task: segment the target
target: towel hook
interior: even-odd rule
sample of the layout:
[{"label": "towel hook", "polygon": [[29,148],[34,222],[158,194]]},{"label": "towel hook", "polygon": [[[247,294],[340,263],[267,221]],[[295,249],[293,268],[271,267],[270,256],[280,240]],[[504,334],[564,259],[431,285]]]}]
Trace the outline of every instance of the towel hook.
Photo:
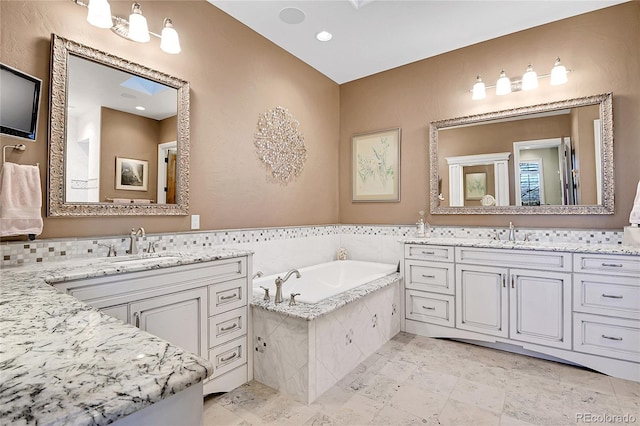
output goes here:
[{"label": "towel hook", "polygon": [[23,151],[26,149],[26,145],[22,144],[16,144],[14,145],[7,145],[3,146],[3,159],[2,163],[4,164],[6,161],[6,149],[9,148],[13,148],[14,150]]}]

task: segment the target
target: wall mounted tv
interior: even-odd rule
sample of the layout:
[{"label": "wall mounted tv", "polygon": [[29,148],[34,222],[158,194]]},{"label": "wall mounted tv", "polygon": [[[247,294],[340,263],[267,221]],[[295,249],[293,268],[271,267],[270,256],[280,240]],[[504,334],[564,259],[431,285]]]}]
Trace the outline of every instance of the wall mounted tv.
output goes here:
[{"label": "wall mounted tv", "polygon": [[36,137],[42,80],[8,66],[0,63],[0,134],[3,134],[19,138],[35,141]]}]

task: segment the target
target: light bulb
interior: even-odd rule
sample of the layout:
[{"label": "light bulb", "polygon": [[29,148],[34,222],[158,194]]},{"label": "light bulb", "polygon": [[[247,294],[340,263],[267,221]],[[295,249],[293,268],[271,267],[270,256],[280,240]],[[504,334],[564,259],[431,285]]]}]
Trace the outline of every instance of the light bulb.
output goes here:
[{"label": "light bulb", "polygon": [[173,54],[178,54],[181,50],[178,34],[173,27],[171,19],[165,18],[164,20],[160,46],[162,50],[168,53]]},{"label": "light bulb", "polygon": [[522,90],[532,90],[538,87],[538,80],[537,75],[533,68],[531,64],[529,64],[522,78]]},{"label": "light bulb", "polygon": [[87,20],[90,24],[99,28],[111,28],[113,25],[110,6],[107,0],[89,0],[88,9]]},{"label": "light bulb", "polygon": [[496,94],[499,95],[505,95],[509,93],[511,93],[511,82],[510,80],[507,76],[503,68],[502,70],[496,84]]},{"label": "light bulb", "polygon": [[476,100],[483,99],[486,97],[486,90],[485,85],[482,81],[480,76],[478,75],[472,91],[472,100]]},{"label": "light bulb", "polygon": [[566,83],[568,80],[566,67],[561,64],[559,56],[558,58],[557,56],[554,66],[551,71],[550,84],[553,85],[560,85]]},{"label": "light bulb", "polygon": [[128,37],[132,40],[138,42],[147,42],[151,39],[148,30],[147,19],[142,15],[141,6],[138,2],[132,4],[132,11],[129,17],[129,28]]}]

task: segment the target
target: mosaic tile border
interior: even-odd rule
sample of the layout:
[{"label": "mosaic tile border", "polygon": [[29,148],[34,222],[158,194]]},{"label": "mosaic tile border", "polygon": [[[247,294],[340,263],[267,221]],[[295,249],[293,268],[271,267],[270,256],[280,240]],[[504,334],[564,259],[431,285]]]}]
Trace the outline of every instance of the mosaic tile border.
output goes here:
[{"label": "mosaic tile border", "polygon": [[[137,242],[141,252],[148,252],[152,244],[157,252],[195,248],[202,248],[232,244],[247,244],[271,241],[333,235],[360,235],[410,237],[414,236],[415,226],[409,225],[365,225],[349,224],[341,225],[332,224],[326,225],[270,228],[254,228],[197,232],[149,234]],[[0,243],[0,265],[4,267],[14,265],[83,258],[95,258],[107,256],[108,246],[113,245],[120,256],[127,252],[129,244],[129,236],[42,240],[31,242],[8,242]],[[516,236],[520,241],[527,233],[529,241],[578,243],[589,244],[612,244],[617,245],[622,243],[623,230],[542,229],[516,228]],[[502,239],[507,239],[509,228],[465,227],[433,226],[431,230],[432,237],[453,238],[492,238],[497,234]]]}]

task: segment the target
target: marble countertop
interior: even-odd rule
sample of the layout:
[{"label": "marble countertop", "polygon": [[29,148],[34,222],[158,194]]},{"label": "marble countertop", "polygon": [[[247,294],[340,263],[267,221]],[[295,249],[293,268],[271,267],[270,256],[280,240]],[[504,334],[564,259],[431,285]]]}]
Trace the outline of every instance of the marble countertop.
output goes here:
[{"label": "marble countertop", "polygon": [[246,251],[217,249],[203,251],[175,252],[156,255],[155,260],[139,263],[117,263],[118,258],[84,259],[3,268],[0,272],[0,424],[95,425],[108,424],[179,392],[209,376],[214,370],[208,361],[137,328],[104,314],[47,284],[66,280],[124,273],[233,257],[250,253]]},{"label": "marble countertop", "polygon": [[433,238],[429,237],[423,238],[412,237],[400,239],[402,243],[413,244],[470,247],[485,248],[493,248],[521,250],[557,251],[577,253],[628,255],[640,256],[640,248],[622,245],[606,244],[586,244],[580,243],[558,242],[518,241],[495,240],[491,239],[441,238]]},{"label": "marble countertop", "polygon": [[264,301],[262,297],[254,295],[251,304],[252,306],[270,311],[279,313],[284,315],[309,321],[316,319],[379,289],[390,285],[401,279],[399,272],[391,274],[345,292],[320,301],[313,304],[299,302],[295,305],[289,307],[287,298],[282,304],[275,304],[273,298],[269,301]]}]

